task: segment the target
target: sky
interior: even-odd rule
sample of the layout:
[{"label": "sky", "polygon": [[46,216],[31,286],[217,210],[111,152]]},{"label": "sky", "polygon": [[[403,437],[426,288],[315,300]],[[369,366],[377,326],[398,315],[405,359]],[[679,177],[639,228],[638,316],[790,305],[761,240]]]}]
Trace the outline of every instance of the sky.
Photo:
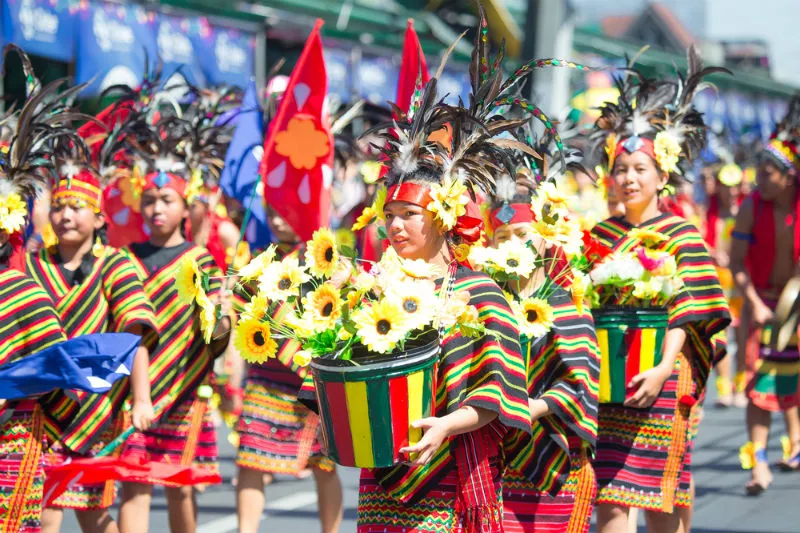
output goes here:
[{"label": "sky", "polygon": [[[736,39],[763,39],[769,46],[773,78],[800,87],[800,39],[796,36],[800,30],[800,0],[662,0],[664,4],[670,7],[691,33],[701,39],[715,40]],[[570,0],[577,10],[578,23],[596,21],[606,16],[638,13],[647,5],[647,0]]]}]

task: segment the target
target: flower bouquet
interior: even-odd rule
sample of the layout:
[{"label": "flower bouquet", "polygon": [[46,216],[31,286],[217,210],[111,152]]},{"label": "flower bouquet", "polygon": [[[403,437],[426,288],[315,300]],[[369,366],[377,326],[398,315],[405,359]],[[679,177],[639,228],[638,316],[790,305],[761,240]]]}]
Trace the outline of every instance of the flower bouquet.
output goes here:
[{"label": "flower bouquet", "polygon": [[244,358],[254,364],[278,356],[278,340],[293,341],[300,348],[286,364],[309,366],[315,385],[323,432],[329,456],[342,465],[362,467],[388,467],[399,460],[399,449],[421,439],[421,430],[409,428],[410,421],[433,415],[436,368],[439,354],[439,338],[456,330],[466,335],[483,335],[485,330],[474,307],[469,305],[469,294],[437,289],[436,279],[444,276],[426,262],[400,259],[390,248],[379,262],[361,268],[352,249],[337,245],[329,229],[320,229],[307,244],[303,263],[297,253],[278,259],[274,247],[268,249],[239,271],[242,292],[248,293],[234,332],[234,343]]},{"label": "flower bouquet", "polygon": [[601,358],[599,403],[623,403],[633,391],[627,390],[627,385],[634,376],[661,363],[664,337],[669,323],[668,305],[683,287],[674,255],[658,247],[669,238],[662,234],[646,230],[634,229],[630,234],[639,244],[628,250],[613,252],[587,237],[584,257],[579,260],[578,268],[588,269],[588,275],[582,275],[580,282],[592,307]]}]

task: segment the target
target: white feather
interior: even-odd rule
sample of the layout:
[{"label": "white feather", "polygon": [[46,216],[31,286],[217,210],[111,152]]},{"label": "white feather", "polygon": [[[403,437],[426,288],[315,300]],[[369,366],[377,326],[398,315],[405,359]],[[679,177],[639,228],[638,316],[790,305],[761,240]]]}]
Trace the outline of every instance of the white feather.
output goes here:
[{"label": "white feather", "polygon": [[634,111],[631,118],[631,125],[632,133],[639,136],[643,135],[653,130],[653,127],[650,123],[645,116],[638,112]]},{"label": "white feather", "polygon": [[60,166],[59,171],[60,174],[68,178],[72,178],[80,172],[80,168],[72,161],[69,161]]},{"label": "white feather", "polygon": [[496,181],[496,194],[499,199],[509,201],[513,198],[516,192],[516,183],[508,174],[504,174]]},{"label": "white feather", "polygon": [[20,191],[17,185],[12,181],[4,179],[0,179],[0,197],[6,197],[12,194],[20,194]]}]

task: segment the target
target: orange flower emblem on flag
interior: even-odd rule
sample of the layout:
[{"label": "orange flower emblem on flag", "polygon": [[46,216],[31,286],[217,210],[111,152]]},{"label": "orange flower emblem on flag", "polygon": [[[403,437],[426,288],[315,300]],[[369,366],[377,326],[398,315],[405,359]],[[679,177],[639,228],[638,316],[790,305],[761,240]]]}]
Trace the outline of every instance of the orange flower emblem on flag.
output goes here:
[{"label": "orange flower emblem on flag", "polygon": [[293,168],[311,170],[317,166],[318,159],[329,154],[330,149],[328,135],[323,131],[317,129],[312,119],[294,117],[288,123],[286,129],[278,133],[275,138],[275,149],[277,153],[288,158]]}]

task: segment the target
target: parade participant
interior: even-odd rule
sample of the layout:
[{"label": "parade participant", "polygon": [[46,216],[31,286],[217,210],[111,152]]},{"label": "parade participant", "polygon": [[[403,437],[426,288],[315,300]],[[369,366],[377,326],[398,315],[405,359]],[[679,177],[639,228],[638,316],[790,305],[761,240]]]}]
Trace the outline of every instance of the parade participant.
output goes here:
[{"label": "parade participant", "polygon": [[640,245],[642,238],[652,239],[657,248],[673,255],[684,288],[669,303],[669,328],[665,337],[661,363],[633,377],[627,387],[634,392],[622,405],[604,403],[600,405],[597,453],[594,464],[598,482],[597,512],[598,533],[616,533],[627,529],[629,508],[644,508],[649,531],[666,532],[688,531],[692,503],[691,480],[692,408],[703,392],[711,366],[725,351],[724,331],[731,319],[714,268],[699,231],[686,220],[659,210],[659,197],[669,183],[678,183],[692,157],[705,142],[705,124],[691,103],[703,76],[720,68],[704,69],[693,47],[689,51],[689,74],[679,82],[648,80],[631,67],[626,79],[618,84],[621,88],[619,103],[604,105],[592,136],[603,153],[604,161],[625,206],[625,216],[605,220],[591,232],[600,245],[621,253]]},{"label": "parade participant", "polygon": [[[732,233],[739,203],[737,191],[744,173],[735,163],[729,162],[712,165],[703,170],[705,192],[708,199],[705,216],[705,239],[717,268],[717,272],[730,307],[733,321],[730,327],[737,328],[742,299],[735,294],[735,285],[730,269],[730,257]],[[730,358],[726,356],[715,366],[717,395],[715,404],[720,407],[746,407],[746,397],[744,393],[745,379],[743,369],[737,369],[735,379],[731,380],[731,367]],[[717,156],[724,157],[723,161],[729,161],[730,155],[718,149]]]},{"label": "parade participant", "polygon": [[[505,533],[540,532],[588,532],[596,488],[594,473],[591,463],[597,432],[599,353],[591,314],[581,300],[576,300],[552,278],[564,274],[551,271],[552,263],[546,263],[537,269],[531,262],[527,269],[530,273],[502,284],[520,323],[521,343],[526,362],[528,391],[532,425],[532,436],[526,435],[515,444],[503,485],[504,529]],[[516,182],[506,175],[498,181],[497,194],[492,203],[489,220],[493,247],[519,255],[521,249],[529,248],[537,257],[547,257],[546,244],[534,233],[534,220],[542,220],[542,213],[534,214],[532,204],[565,214],[564,205],[555,206],[547,201],[544,191],[540,199],[532,189],[536,185],[519,173]],[[519,274],[528,262],[512,257],[514,268]],[[550,192],[555,190],[553,180],[546,186]]]},{"label": "parade participant", "polygon": [[[490,122],[489,115],[505,97],[513,79],[502,81],[502,69],[489,58],[486,20],[482,15],[471,72],[473,94],[484,94],[485,100],[471,98],[471,109],[437,104],[436,85],[444,64],[410,105],[409,115],[399,113],[396,121],[377,128],[383,132],[380,144],[389,167],[385,180],[385,201],[375,216],[382,212],[391,248],[402,260],[412,260],[429,271],[445,310],[463,301],[486,329],[472,338],[457,328],[446,328],[440,346],[433,416],[410,423],[424,432],[419,443],[399,449],[408,461],[389,468],[361,470],[357,529],[359,533],[502,532],[502,479],[505,468],[504,440],[516,432],[531,433],[531,421],[527,398],[524,361],[519,346],[519,333],[507,300],[491,277],[460,264],[456,257],[464,257],[464,248],[479,241],[482,220],[467,215],[468,191],[491,192],[502,167],[501,159],[519,149],[532,151],[529,146],[507,138],[495,144],[495,136],[520,126],[526,120]],[[440,325],[452,322],[451,317],[442,316]],[[518,80],[525,69],[514,74]]]},{"label": "parade participant", "polygon": [[794,470],[800,468],[800,430],[798,380],[800,365],[796,336],[781,350],[773,342],[781,325],[774,323],[774,310],[779,298],[792,277],[796,275],[800,251],[798,215],[800,207],[798,196],[797,177],[800,160],[797,155],[800,144],[800,96],[791,100],[787,114],[777,127],[773,137],[762,152],[757,175],[757,191],[744,200],[739,210],[733,232],[731,267],[737,288],[745,299],[741,339],[747,330],[747,342],[740,348],[746,351],[748,404],[747,419],[750,442],[743,449],[743,467],[752,468],[752,477],[746,488],[747,494],[756,495],[767,489],[772,480],[766,452],[772,412],[783,412],[791,444],[787,459],[782,464],[784,468]]},{"label": "parade participant", "polygon": [[220,200],[221,192],[217,189],[211,189],[204,185],[202,189],[189,200],[189,214],[187,218],[187,240],[201,247],[205,248],[214,259],[215,265],[221,272],[227,272],[228,266],[233,262],[239,242],[239,231],[231,219],[220,214]]},{"label": "parade participant", "polygon": [[[159,339],[153,308],[131,261],[117,250],[106,246],[105,223],[102,211],[102,186],[98,175],[85,158],[89,151],[76,140],[53,154],[59,167],[59,178],[51,195],[50,222],[57,238],[57,245],[28,256],[27,265],[28,274],[45,290],[54,302],[68,337],[107,332],[128,332],[148,339],[138,348],[130,380],[120,380],[107,394],[81,395],[81,406],[68,427],[59,428],[59,439],[46,454],[47,466],[56,466],[74,458],[91,456],[112,441],[124,429],[123,404],[131,393],[131,421],[139,432],[148,429],[154,417],[148,374],[149,353]],[[107,510],[115,501],[114,482],[95,486],[73,485],[43,513],[42,528],[45,533],[56,533],[60,528],[64,509],[74,509],[82,529],[87,532],[117,532],[117,527]],[[52,398],[50,409],[60,411],[63,398]]]},{"label": "parade participant", "polygon": [[[50,173],[53,160],[45,157],[57,140],[70,142],[69,132],[60,121],[58,110],[67,111],[58,92],[61,84],[54,84],[43,90],[35,78],[28,58],[19,51],[27,80],[32,82],[27,89],[28,100],[19,112],[7,149],[0,151],[0,330],[2,334],[0,345],[0,365],[7,365],[67,339],[51,299],[36,283],[25,275],[24,231],[32,219],[28,206],[32,203],[37,191],[47,187],[45,168]],[[42,450],[48,443],[45,431],[46,423],[63,422],[67,420],[53,420],[34,397],[9,401],[0,399],[0,531],[31,533],[39,533],[45,474]],[[77,406],[68,403],[64,408],[71,412]],[[7,124],[13,118],[6,115],[0,122]],[[9,44],[5,51],[19,49]]]},{"label": "parade participant", "polygon": [[[145,123],[138,130],[149,136],[131,149],[135,155],[151,164],[152,171],[144,173],[144,182],[140,194],[142,215],[149,232],[149,241],[130,245],[122,249],[132,261],[156,312],[156,320],[160,333],[159,345],[150,356],[150,384],[153,403],[166,406],[157,423],[149,430],[129,438],[122,456],[158,463],[189,465],[206,472],[218,470],[216,433],[208,404],[211,393],[209,382],[214,360],[227,347],[230,329],[228,296],[221,288],[221,272],[214,266],[213,259],[207,252],[185,240],[182,231],[188,212],[186,200],[189,178],[185,163],[178,158],[178,146],[187,139],[190,126],[179,119],[165,117],[152,127],[144,115],[132,119]],[[152,484],[138,480],[134,483],[123,483],[119,530],[132,533],[147,532]],[[197,526],[197,507],[192,486],[179,486],[153,478],[152,483],[165,485],[170,527],[173,533],[194,532]]]}]

